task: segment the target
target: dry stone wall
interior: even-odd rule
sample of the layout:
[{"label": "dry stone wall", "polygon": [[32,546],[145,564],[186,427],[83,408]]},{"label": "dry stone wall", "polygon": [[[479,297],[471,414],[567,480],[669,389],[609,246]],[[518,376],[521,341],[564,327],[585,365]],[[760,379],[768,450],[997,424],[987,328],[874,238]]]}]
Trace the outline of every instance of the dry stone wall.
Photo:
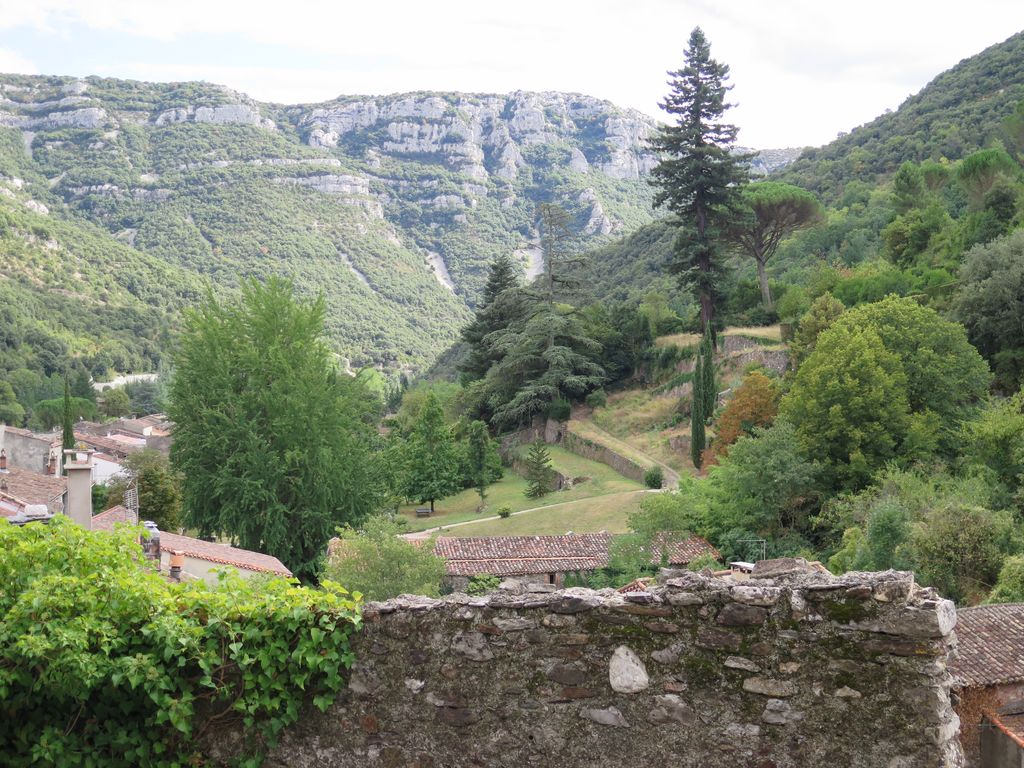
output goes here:
[{"label": "dry stone wall", "polygon": [[[663,571],[662,584],[649,592],[626,595],[577,589],[547,592],[546,585],[523,586],[478,598],[455,594],[441,600],[409,597],[367,605],[348,690],[326,714],[312,712],[285,734],[266,765],[342,767],[541,766],[671,766],[701,768],[842,766],[846,768],[933,768],[962,765],[956,718],[950,706],[947,660],[954,643],[954,605],[915,585],[910,574],[894,572],[833,577],[784,570],[740,584],[686,572]],[[221,738],[221,750],[231,750],[232,740]]]}]

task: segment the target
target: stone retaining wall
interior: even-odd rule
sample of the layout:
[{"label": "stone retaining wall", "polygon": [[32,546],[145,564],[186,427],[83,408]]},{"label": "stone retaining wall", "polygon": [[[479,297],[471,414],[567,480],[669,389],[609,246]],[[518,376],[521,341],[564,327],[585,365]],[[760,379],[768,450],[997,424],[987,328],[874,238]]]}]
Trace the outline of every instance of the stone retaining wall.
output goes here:
[{"label": "stone retaining wall", "polygon": [[627,478],[643,483],[645,473],[647,468],[604,445],[600,445],[567,429],[562,436],[561,445],[567,450],[577,455],[606,465]]},{"label": "stone retaining wall", "polygon": [[[833,576],[781,570],[771,577],[736,583],[686,572],[663,572],[663,584],[649,592],[627,595],[578,589],[550,592],[545,585],[523,586],[482,597],[455,595],[439,600],[411,596],[364,607],[364,629],[355,639],[356,662],[346,693],[324,714],[311,710],[285,734],[265,765],[296,768],[518,766],[600,767],[775,768],[933,768],[962,765],[956,718],[950,706],[947,659],[954,642],[954,605],[913,584],[911,574],[895,572]],[[224,755],[238,742],[221,735],[217,742]]]}]

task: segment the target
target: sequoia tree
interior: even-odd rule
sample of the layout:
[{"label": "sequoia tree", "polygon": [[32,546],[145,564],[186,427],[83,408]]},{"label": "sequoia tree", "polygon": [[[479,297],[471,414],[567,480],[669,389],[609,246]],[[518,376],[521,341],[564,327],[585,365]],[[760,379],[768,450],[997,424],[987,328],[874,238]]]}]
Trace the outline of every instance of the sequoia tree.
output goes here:
[{"label": "sequoia tree", "polygon": [[663,158],[652,171],[652,183],[658,187],[654,200],[655,206],[664,206],[677,217],[680,228],[675,244],[676,258],[672,268],[683,284],[693,288],[699,303],[702,330],[711,326],[716,306],[721,297],[721,285],[724,269],[720,243],[725,225],[736,209],[739,189],[747,176],[743,163],[747,158],[729,151],[736,139],[737,127],[721,121],[728,106],[725,102],[729,67],[711,58],[709,43],[698,26],[690,36],[683,69],[669,73],[671,91],[660,107],[676,119],[675,124],[661,127],[651,143]]}]

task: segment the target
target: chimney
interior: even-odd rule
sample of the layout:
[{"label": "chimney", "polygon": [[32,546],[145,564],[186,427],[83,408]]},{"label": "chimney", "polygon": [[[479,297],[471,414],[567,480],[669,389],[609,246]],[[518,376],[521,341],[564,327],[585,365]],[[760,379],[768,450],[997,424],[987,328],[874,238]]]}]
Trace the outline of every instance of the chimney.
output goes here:
[{"label": "chimney", "polygon": [[64,463],[67,474],[67,484],[65,512],[76,523],[87,529],[91,529],[92,509],[92,476],[93,464],[92,459],[93,451],[89,449],[69,449],[64,451],[65,457]]},{"label": "chimney", "polygon": [[152,521],[144,521],[143,524],[146,529],[148,535],[143,535],[140,541],[143,549],[143,553],[145,558],[155,563],[157,571],[160,571],[161,559],[160,531],[156,523]]},{"label": "chimney", "polygon": [[48,460],[45,468],[48,475],[56,476],[57,472],[57,455],[55,450],[51,448]]},{"label": "chimney", "polygon": [[0,447],[0,474],[8,474],[8,460],[6,450]]},{"label": "chimney", "polygon": [[182,570],[185,558],[183,551],[175,550],[171,552],[169,576],[172,581],[180,581]]}]

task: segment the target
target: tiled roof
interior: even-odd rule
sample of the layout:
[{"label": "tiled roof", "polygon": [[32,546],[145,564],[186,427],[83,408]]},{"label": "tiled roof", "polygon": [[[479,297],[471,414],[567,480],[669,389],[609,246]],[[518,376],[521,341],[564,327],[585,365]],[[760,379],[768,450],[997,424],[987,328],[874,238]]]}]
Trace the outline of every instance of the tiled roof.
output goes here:
[{"label": "tiled roof", "polygon": [[106,436],[101,436],[75,431],[75,441],[83,443],[89,447],[99,451],[107,453],[111,455],[124,457],[130,453],[139,450],[144,446]]},{"label": "tiled roof", "polygon": [[624,594],[629,593],[644,592],[648,591],[647,585],[649,581],[643,578],[638,578],[616,589],[616,592]]},{"label": "tiled roof", "polygon": [[951,665],[951,671],[967,687],[997,685],[1024,681],[1024,604],[998,604],[959,609],[956,630],[958,641],[958,655]]},{"label": "tiled roof", "polygon": [[[445,559],[447,575],[470,576],[485,574],[511,576],[558,572],[588,571],[606,567],[609,557],[609,547],[613,537],[607,533],[591,533],[548,536],[508,536],[465,538],[438,538],[435,542],[435,554]],[[717,551],[702,539],[695,538],[688,541],[678,542],[673,546],[670,558],[670,564],[685,564],[698,555],[708,551],[717,556]]]},{"label": "tiled roof", "polygon": [[130,511],[122,505],[117,505],[93,516],[91,520],[91,526],[93,530],[113,530],[114,525],[118,523],[135,523],[134,517]]},{"label": "tiled roof", "polygon": [[0,482],[6,481],[6,493],[26,504],[42,504],[51,505],[58,501],[63,494],[66,487],[65,478],[39,473],[17,467],[9,467],[8,472],[0,476]]},{"label": "tiled roof", "polygon": [[[181,551],[188,557],[254,571],[272,573],[284,576],[292,576],[291,572],[275,557],[260,553],[163,531],[160,531],[161,552]],[[117,505],[92,518],[92,529],[97,530],[112,530],[116,523],[133,522],[130,511],[121,505]]]},{"label": "tiled roof", "polygon": [[[705,554],[711,554],[716,560],[720,560],[721,556],[717,549],[704,538],[697,536],[692,536],[688,538],[672,542],[669,549],[669,556],[668,561],[669,565],[685,565]],[[655,545],[655,560],[660,560],[660,545]]]}]

